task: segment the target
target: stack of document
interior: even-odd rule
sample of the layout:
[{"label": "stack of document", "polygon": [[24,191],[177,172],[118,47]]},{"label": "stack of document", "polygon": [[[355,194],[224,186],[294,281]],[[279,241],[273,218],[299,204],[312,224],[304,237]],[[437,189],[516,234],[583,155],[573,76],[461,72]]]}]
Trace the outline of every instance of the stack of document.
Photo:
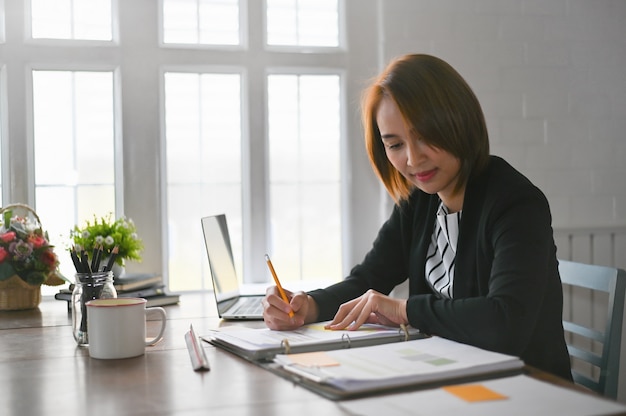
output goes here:
[{"label": "stack of document", "polygon": [[223,329],[214,331],[202,336],[202,339],[214,345],[227,350],[251,361],[263,361],[273,359],[276,354],[291,354],[305,352],[334,350],[392,343],[427,337],[416,329],[408,328],[402,329],[380,325],[366,324],[354,331],[340,330],[328,330],[324,328],[325,322],[307,325],[293,331],[277,331],[266,328]]},{"label": "stack of document", "polygon": [[326,391],[334,391],[334,396],[343,397],[366,394],[404,387],[472,379],[479,377],[520,373],[524,365],[523,361],[516,357],[485,350],[438,337],[433,337],[425,339],[366,347],[350,350],[339,350],[302,354],[277,354],[274,361],[280,368],[310,382],[309,387],[317,384],[326,386]]}]

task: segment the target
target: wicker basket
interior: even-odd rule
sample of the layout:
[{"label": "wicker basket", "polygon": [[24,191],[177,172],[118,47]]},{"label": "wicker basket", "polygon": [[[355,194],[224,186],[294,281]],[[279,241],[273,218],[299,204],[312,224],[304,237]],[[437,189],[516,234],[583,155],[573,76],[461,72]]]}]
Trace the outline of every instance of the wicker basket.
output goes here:
[{"label": "wicker basket", "polygon": [[41,285],[34,286],[27,283],[18,276],[14,275],[6,280],[0,282],[0,310],[19,310],[36,308],[41,303]]},{"label": "wicker basket", "polygon": [[[18,275],[14,275],[7,279],[0,282],[0,310],[15,310],[32,309],[37,307],[41,301],[41,285],[31,285],[24,281]],[[8,210],[21,213],[19,214],[30,218],[35,221],[38,226],[41,227],[41,222],[35,211],[27,205],[23,204],[11,204],[0,209],[0,218]],[[54,272],[49,275],[45,283],[48,285],[57,285],[65,282]]]}]

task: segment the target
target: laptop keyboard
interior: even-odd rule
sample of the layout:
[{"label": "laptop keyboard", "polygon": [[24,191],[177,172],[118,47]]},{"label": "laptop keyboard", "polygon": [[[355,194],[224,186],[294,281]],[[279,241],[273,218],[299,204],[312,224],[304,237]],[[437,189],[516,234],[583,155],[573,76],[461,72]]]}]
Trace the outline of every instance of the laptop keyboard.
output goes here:
[{"label": "laptop keyboard", "polygon": [[263,308],[261,302],[258,298],[250,298],[246,299],[242,299],[238,306],[232,312],[237,315],[254,315],[259,314],[259,315],[263,313]]}]

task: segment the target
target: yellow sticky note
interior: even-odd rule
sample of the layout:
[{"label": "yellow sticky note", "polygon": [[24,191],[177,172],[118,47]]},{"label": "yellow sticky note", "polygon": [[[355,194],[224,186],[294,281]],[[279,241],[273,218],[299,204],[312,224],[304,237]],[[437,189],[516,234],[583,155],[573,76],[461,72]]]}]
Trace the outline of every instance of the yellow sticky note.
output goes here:
[{"label": "yellow sticky note", "polygon": [[341,364],[335,360],[327,354],[323,352],[311,352],[309,353],[304,353],[294,354],[288,355],[289,359],[295,364],[296,364],[308,367],[319,367],[336,366]]},{"label": "yellow sticky note", "polygon": [[463,385],[442,387],[444,390],[468,402],[472,402],[507,399],[508,397],[500,394],[480,384],[473,384],[469,385]]}]

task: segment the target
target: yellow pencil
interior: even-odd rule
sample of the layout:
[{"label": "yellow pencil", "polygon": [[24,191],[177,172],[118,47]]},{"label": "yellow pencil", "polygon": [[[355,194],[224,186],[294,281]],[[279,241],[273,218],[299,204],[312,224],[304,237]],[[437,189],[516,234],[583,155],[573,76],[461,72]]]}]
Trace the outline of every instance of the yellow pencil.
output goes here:
[{"label": "yellow pencil", "polygon": [[[265,257],[266,262],[269,268],[274,280],[277,287],[283,300],[287,303],[289,303],[289,301],[284,291],[275,271],[271,261],[269,255],[266,254]],[[293,311],[290,310],[289,315],[291,317],[295,316],[294,315]]]}]

